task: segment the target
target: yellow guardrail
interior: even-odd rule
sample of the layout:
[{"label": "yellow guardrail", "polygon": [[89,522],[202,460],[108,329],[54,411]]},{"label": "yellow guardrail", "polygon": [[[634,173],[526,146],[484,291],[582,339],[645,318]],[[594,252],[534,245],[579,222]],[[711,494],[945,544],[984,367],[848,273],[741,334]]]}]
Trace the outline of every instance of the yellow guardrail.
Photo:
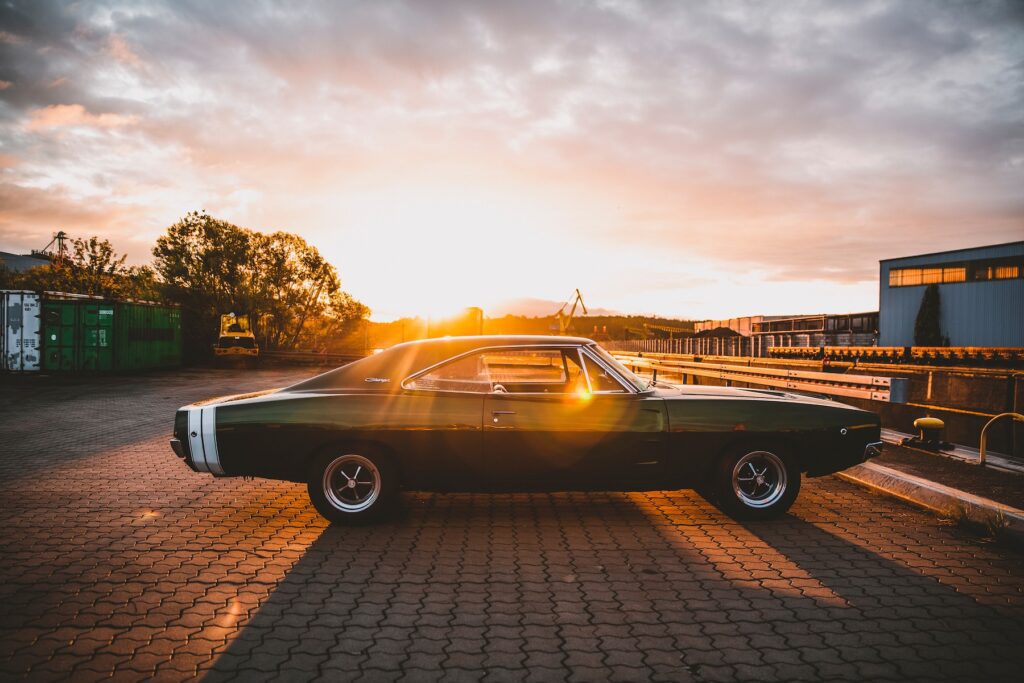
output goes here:
[{"label": "yellow guardrail", "polygon": [[894,403],[905,403],[907,395],[907,379],[901,378],[806,371],[657,358],[618,353],[614,356],[629,368],[642,373],[647,370],[677,374],[685,381],[690,376],[719,379],[730,385],[734,382],[771,387],[803,392]]}]

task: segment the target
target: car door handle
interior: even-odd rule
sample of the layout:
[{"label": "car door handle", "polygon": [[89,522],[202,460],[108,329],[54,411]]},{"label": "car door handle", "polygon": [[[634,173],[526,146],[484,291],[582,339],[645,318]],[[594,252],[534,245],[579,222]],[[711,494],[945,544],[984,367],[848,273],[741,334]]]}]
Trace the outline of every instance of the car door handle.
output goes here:
[{"label": "car door handle", "polygon": [[507,410],[493,410],[492,413],[493,422],[496,423],[500,420],[498,416],[503,415],[514,415],[517,411]]}]

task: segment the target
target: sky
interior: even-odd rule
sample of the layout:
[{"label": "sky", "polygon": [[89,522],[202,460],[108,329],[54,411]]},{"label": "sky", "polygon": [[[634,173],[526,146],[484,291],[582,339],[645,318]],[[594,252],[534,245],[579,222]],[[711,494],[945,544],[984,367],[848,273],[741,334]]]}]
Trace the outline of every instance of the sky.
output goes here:
[{"label": "sky", "polygon": [[343,285],[384,321],[403,315],[438,315],[470,305],[506,313],[510,301],[564,301],[579,287],[589,307],[691,319],[878,309],[878,259],[1024,239],[1024,2],[628,2],[194,2],[167,2],[8,2],[0,5],[0,250],[20,252],[45,245],[55,230],[106,237],[135,264],[147,262],[154,239],[188,211],[200,209],[246,228],[295,231],[317,247],[339,270]]}]

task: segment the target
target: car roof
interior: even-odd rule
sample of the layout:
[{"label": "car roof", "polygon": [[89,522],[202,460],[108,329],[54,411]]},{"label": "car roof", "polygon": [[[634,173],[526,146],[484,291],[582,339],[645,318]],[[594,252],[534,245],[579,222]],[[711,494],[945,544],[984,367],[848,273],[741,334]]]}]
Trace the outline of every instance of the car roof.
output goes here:
[{"label": "car roof", "polygon": [[455,356],[476,350],[490,347],[556,345],[575,346],[595,343],[588,338],[545,335],[481,335],[477,336],[445,337],[412,341],[399,344],[362,359],[289,387],[289,391],[310,391],[346,388],[390,388],[399,391],[401,382],[410,375]]}]

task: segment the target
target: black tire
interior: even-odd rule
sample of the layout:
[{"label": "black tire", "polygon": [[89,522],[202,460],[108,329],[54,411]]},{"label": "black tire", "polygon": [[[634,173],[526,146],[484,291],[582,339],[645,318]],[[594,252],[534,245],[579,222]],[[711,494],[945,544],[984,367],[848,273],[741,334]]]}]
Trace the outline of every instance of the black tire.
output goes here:
[{"label": "black tire", "polygon": [[784,514],[791,506],[799,493],[801,481],[801,473],[799,465],[795,458],[777,445],[756,446],[751,445],[731,450],[721,458],[716,469],[712,494],[720,508],[734,518],[751,520],[776,518]]},{"label": "black tire", "polygon": [[321,515],[332,523],[341,524],[358,524],[381,520],[392,510],[399,493],[398,480],[391,460],[373,448],[359,447],[333,447],[312,459],[307,478],[307,487],[310,500]]}]

